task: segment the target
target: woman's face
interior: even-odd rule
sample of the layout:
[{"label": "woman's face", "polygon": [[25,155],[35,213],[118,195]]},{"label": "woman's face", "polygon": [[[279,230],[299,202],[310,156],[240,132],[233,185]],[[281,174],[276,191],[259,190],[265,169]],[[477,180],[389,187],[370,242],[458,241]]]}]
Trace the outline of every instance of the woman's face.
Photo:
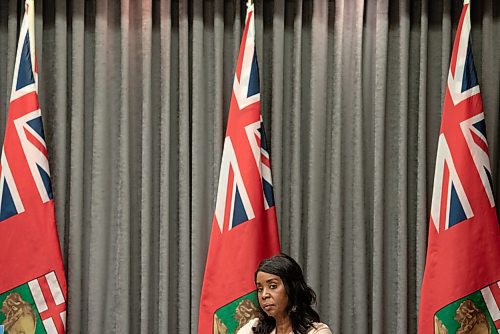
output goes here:
[{"label": "woman's face", "polygon": [[267,315],[276,319],[279,318],[288,317],[286,310],[288,303],[288,296],[282,279],[278,276],[260,271],[256,275],[256,284],[259,302],[261,307]]}]

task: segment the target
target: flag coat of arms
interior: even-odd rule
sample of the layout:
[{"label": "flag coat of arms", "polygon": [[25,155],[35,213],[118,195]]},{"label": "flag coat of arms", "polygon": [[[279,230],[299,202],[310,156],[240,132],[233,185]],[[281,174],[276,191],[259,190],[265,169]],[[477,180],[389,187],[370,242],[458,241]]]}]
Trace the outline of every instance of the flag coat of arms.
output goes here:
[{"label": "flag coat of arms", "polygon": [[255,47],[254,4],[248,4],[245,25],[236,66],[230,109],[221,165],[217,197],[200,303],[198,333],[202,334],[221,333],[234,333],[257,313],[258,304],[255,292],[254,273],[260,261],[278,253],[280,249],[271,176],[270,159],[260,109],[260,90],[259,75]]},{"label": "flag coat of arms", "polygon": [[493,194],[492,181],[482,102],[472,54],[470,35],[470,2],[465,0],[454,43],[448,76],[436,162],[430,217],[427,254],[419,310],[419,334],[442,333],[500,333],[500,232]]},{"label": "flag coat of arms", "polygon": [[66,282],[59,242],[55,222],[54,204],[47,151],[38,96],[38,74],[35,53],[34,14],[34,4],[32,0],[26,0],[25,13],[21,26],[15,64],[10,103],[0,165],[0,252],[1,256],[0,263],[0,333],[65,333],[66,305]]}]

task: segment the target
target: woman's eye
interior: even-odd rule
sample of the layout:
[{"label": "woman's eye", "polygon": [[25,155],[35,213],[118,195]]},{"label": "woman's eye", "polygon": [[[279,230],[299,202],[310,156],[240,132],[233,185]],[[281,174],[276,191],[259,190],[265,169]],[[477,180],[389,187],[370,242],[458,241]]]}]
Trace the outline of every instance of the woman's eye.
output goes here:
[{"label": "woman's eye", "polygon": [[257,288],[257,292],[260,293],[261,293],[263,289],[261,288]]},{"label": "woman's eye", "polygon": [[277,287],[277,285],[275,284],[271,284],[270,287],[272,289],[276,289]]}]

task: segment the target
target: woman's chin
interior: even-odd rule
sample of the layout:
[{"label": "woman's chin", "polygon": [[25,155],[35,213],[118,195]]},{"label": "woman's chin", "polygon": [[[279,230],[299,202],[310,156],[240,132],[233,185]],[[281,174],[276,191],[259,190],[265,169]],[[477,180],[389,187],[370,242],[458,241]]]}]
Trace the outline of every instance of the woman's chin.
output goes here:
[{"label": "woman's chin", "polygon": [[275,317],[275,313],[273,309],[272,308],[267,310],[265,308],[264,311],[266,314],[266,315],[274,318]]}]

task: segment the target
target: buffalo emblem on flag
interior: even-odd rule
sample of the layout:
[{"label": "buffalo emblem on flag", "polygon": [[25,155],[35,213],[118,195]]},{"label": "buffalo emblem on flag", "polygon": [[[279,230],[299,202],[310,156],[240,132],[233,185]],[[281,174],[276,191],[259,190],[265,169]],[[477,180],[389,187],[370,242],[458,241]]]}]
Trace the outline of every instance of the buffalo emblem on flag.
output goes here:
[{"label": "buffalo emblem on flag", "polygon": [[243,296],[220,308],[215,312],[213,322],[213,334],[224,334],[235,333],[252,319],[258,317],[259,314],[257,297],[254,291]]},{"label": "buffalo emblem on flag", "polygon": [[434,334],[440,334],[456,333],[459,334],[489,334],[500,333],[500,281],[499,281],[482,289],[464,297],[448,305],[437,312],[434,317]]},{"label": "buffalo emblem on flag", "polygon": [[32,280],[4,293],[0,294],[0,334],[3,331],[10,334],[55,334],[64,333],[65,329],[66,311],[65,300],[55,273],[52,271],[48,273]]},{"label": "buffalo emblem on flag", "polygon": [[36,323],[37,321],[35,312],[30,303],[22,299],[21,295],[15,291],[6,296],[2,306],[2,311],[5,316],[4,325],[9,333],[23,333],[30,334],[35,333]]}]

